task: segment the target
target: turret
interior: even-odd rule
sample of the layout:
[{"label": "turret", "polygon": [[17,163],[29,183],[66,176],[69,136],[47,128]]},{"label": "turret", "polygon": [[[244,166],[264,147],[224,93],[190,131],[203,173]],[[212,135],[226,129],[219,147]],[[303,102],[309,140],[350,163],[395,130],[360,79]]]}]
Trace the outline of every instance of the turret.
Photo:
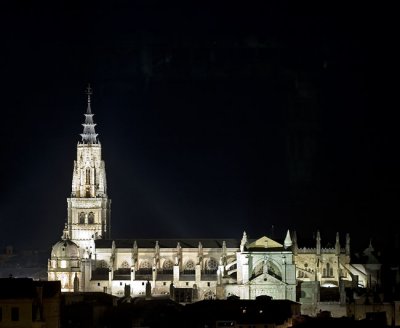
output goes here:
[{"label": "turret", "polygon": [[244,230],[243,235],[241,241],[240,247],[240,251],[243,252],[247,246],[248,241],[246,232]]},{"label": "turret", "polygon": [[346,255],[350,256],[350,236],[348,232],[346,235],[346,244],[345,249]]},{"label": "turret", "polygon": [[337,232],[336,235],[335,249],[335,253],[336,255],[340,255],[341,250],[340,243],[339,232]]},{"label": "turret", "polygon": [[317,255],[321,255],[321,238],[319,230],[317,231],[316,244],[316,253]]},{"label": "turret", "polygon": [[292,242],[291,235],[290,237],[290,232],[288,229],[287,232],[284,242],[284,248],[286,249],[292,246],[293,243]]}]

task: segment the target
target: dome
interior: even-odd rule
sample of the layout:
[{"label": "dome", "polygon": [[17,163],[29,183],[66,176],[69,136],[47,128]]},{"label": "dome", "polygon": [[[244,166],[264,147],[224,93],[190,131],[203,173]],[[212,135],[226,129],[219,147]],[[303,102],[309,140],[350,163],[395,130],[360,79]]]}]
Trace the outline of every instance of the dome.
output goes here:
[{"label": "dome", "polygon": [[64,240],[62,240],[58,242],[53,246],[51,254],[52,257],[65,258],[78,258],[79,256],[79,248],[75,243],[68,239]]}]

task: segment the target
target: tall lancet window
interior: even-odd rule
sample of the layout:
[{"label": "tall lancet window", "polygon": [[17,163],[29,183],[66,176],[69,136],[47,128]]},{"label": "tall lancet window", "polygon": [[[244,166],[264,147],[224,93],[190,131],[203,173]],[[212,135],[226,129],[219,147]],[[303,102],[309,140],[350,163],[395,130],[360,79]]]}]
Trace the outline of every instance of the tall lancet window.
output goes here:
[{"label": "tall lancet window", "polygon": [[86,184],[89,185],[90,183],[90,170],[88,167],[86,170]]},{"label": "tall lancet window", "polygon": [[84,224],[85,222],[85,213],[83,212],[82,211],[79,215],[79,224]]},{"label": "tall lancet window", "polygon": [[91,211],[88,215],[88,224],[94,224],[94,213],[92,212]]}]

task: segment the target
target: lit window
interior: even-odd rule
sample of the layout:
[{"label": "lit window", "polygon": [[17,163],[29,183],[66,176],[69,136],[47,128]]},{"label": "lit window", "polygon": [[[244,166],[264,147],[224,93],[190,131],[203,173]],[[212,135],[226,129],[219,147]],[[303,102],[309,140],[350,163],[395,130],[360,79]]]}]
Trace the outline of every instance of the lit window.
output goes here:
[{"label": "lit window", "polygon": [[67,268],[67,261],[65,260],[61,260],[60,263],[60,267],[63,268]]},{"label": "lit window", "polygon": [[90,170],[88,167],[86,170],[86,184],[89,185],[90,183]]},{"label": "lit window", "polygon": [[120,268],[127,269],[131,268],[130,267],[129,263],[127,261],[123,261],[121,264]]},{"label": "lit window", "polygon": [[91,211],[88,215],[88,224],[94,224],[94,213],[92,212]]},{"label": "lit window", "polygon": [[217,261],[213,258],[210,258],[207,262],[207,269],[212,270],[217,270],[218,266],[218,265]]},{"label": "lit window", "polygon": [[147,269],[151,268],[151,265],[149,261],[148,260],[144,260],[140,262],[139,268],[142,269]]},{"label": "lit window", "polygon": [[84,224],[85,222],[85,213],[83,212],[82,211],[79,215],[79,224]]},{"label": "lit window", "polygon": [[107,262],[103,260],[99,260],[97,263],[97,266],[100,268],[108,268]]},{"label": "lit window", "polygon": [[190,271],[195,270],[195,264],[193,260],[189,260],[186,262],[185,269],[186,270]]},{"label": "lit window", "polygon": [[163,266],[163,270],[172,270],[174,265],[172,261],[168,259],[164,261]]}]

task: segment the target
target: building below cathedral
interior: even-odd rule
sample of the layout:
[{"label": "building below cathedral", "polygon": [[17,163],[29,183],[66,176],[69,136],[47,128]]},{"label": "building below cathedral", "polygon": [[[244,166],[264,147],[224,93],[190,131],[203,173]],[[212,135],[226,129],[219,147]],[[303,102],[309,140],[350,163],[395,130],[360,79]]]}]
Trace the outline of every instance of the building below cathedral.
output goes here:
[{"label": "building below cathedral", "polygon": [[350,257],[350,238],[347,234],[343,248],[337,233],[334,247],[322,248],[320,235],[318,231],[312,248],[299,248],[296,233],[288,231],[285,237],[278,241],[264,236],[254,239],[249,239],[244,231],[240,239],[204,239],[112,240],[111,235],[111,201],[107,195],[107,189],[105,165],[101,155],[101,145],[97,137],[91,109],[91,91],[88,87],[88,101],[81,142],[77,144],[77,157],[74,162],[71,195],[68,199],[68,218],[61,240],[53,246],[48,264],[48,281],[60,280],[63,292],[99,291],[118,296],[130,295],[152,297],[169,294],[171,298],[183,303],[207,299],[225,299],[232,296],[250,300],[265,295],[275,299],[299,301],[307,312],[314,314],[321,300],[334,301],[341,305],[346,304],[345,287],[371,286],[379,283],[379,262],[369,266],[352,264]]}]

